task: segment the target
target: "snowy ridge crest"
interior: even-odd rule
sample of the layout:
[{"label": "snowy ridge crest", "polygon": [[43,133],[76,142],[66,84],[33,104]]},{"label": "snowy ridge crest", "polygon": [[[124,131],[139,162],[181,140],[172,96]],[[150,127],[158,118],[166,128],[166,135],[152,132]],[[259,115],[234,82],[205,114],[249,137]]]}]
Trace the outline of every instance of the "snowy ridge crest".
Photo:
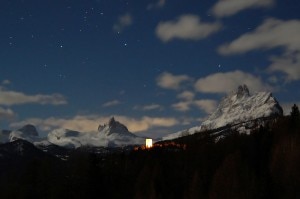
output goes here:
[{"label": "snowy ridge crest", "polygon": [[251,95],[247,86],[245,85],[240,85],[236,91],[232,92],[222,99],[220,103],[215,112],[210,115],[207,120],[203,122],[200,126],[198,126],[163,137],[163,140],[173,139],[181,136],[185,134],[192,134],[203,131],[215,129],[228,125],[232,125],[260,118],[268,117],[273,116],[283,116],[283,111],[281,107],[277,101],[270,92],[258,92],[252,95]]},{"label": "snowy ridge crest", "polygon": [[118,147],[130,145],[139,145],[144,144],[145,140],[144,138],[139,137],[128,131],[127,127],[123,124],[117,121],[113,118],[111,118],[108,123],[109,124],[99,125],[98,131],[90,132],[80,132],[67,129],[56,129],[48,133],[47,138],[40,138],[38,133],[36,129],[33,125],[27,125],[17,130],[13,131],[4,130],[0,131],[0,143],[5,143],[14,141],[19,140],[25,140],[32,143],[37,146],[47,146],[52,144],[64,147],[73,148],[77,148],[82,146],[103,147]]}]

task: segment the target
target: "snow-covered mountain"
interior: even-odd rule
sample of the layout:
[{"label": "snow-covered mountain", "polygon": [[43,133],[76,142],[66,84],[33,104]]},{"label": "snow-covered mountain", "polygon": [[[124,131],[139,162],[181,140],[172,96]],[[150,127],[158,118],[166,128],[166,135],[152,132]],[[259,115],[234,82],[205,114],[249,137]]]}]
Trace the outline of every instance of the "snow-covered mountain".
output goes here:
[{"label": "snow-covered mountain", "polygon": [[137,136],[130,132],[128,130],[126,126],[117,121],[112,117],[108,123],[109,124],[99,125],[98,131],[86,133],[80,132],[75,131],[67,129],[58,129],[54,130],[48,134],[47,138],[41,138],[38,133],[35,127],[29,124],[17,130],[12,131],[4,130],[0,131],[0,143],[12,142],[16,140],[25,140],[43,148],[52,144],[64,147],[77,148],[82,146],[103,147],[118,147],[130,145],[140,145],[145,143],[145,139]]},{"label": "snow-covered mountain", "polygon": [[88,133],[84,133],[65,129],[58,129],[53,131],[48,134],[48,141],[59,146],[70,147],[74,147],[76,148],[82,146],[92,146],[101,147],[99,146],[108,147],[116,147],[130,145],[137,145],[144,144],[145,139],[137,136],[128,131],[127,127],[114,119],[115,118],[111,118],[108,124],[100,125],[97,131]]},{"label": "snow-covered mountain", "polygon": [[[167,140],[172,139],[186,135],[190,135],[199,132],[207,130],[216,129],[228,125],[235,125],[244,122],[266,117],[275,116],[279,116],[283,115],[283,111],[281,107],[277,101],[270,92],[259,92],[251,95],[247,86],[243,85],[238,87],[237,91],[232,92],[222,99],[220,103],[215,112],[212,113],[201,125],[182,131],[165,136],[162,140]],[[239,131],[241,132],[245,131],[245,127],[240,127]]]}]

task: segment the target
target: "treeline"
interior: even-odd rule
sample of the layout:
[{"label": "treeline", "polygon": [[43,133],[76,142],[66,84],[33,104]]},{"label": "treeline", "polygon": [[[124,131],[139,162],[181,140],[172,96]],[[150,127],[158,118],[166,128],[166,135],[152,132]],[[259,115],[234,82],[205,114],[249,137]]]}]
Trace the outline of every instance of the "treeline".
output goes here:
[{"label": "treeline", "polygon": [[234,133],[216,143],[211,137],[206,134],[185,137],[175,142],[186,143],[186,150],[181,150],[162,148],[154,148],[150,150],[143,150],[133,151],[128,154],[113,154],[106,156],[76,151],[71,155],[68,161],[60,161],[50,158],[35,158],[18,161],[16,165],[15,161],[8,165],[0,164],[0,198],[135,198],[139,199],[156,198],[208,198],[212,199],[217,198],[300,198],[300,117],[297,113],[290,116],[279,118],[268,125],[262,126],[248,135],[242,135]]}]

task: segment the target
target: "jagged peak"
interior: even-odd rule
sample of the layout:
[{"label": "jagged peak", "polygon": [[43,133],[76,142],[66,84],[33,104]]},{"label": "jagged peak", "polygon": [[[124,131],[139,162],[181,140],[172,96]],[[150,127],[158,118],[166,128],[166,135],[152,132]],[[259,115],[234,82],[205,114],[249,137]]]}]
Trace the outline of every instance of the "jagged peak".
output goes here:
[{"label": "jagged peak", "polygon": [[108,125],[111,127],[115,126],[117,123],[114,117],[111,117],[109,121]]},{"label": "jagged peak", "polygon": [[246,97],[250,96],[250,93],[248,88],[246,84],[238,86],[238,88],[236,92],[237,98],[240,98],[244,96],[248,96]]},{"label": "jagged peak", "polygon": [[107,134],[109,135],[113,133],[127,133],[129,132],[126,126],[118,121],[113,117],[111,117],[108,123],[103,125],[99,125],[98,130],[100,132],[104,130],[105,129],[109,130],[108,131]]},{"label": "jagged peak", "polygon": [[38,132],[35,126],[31,124],[28,124],[19,129],[17,130],[25,134],[33,136],[39,136]]}]

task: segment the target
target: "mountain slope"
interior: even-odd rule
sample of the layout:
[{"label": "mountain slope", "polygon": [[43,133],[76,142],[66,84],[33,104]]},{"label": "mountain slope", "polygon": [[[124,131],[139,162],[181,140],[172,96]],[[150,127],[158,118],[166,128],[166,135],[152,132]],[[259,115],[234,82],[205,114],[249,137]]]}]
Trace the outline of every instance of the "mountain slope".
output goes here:
[{"label": "mountain slope", "polygon": [[128,145],[139,145],[144,143],[144,138],[139,137],[129,132],[126,126],[117,121],[113,118],[111,118],[108,124],[100,125],[97,132],[84,133],[80,132],[73,131],[65,129],[58,129],[53,131],[48,134],[48,141],[52,143],[60,146],[69,147],[74,147],[76,148],[82,146],[92,146],[101,147],[99,146],[108,147],[116,147]]},{"label": "mountain slope", "polygon": [[[260,92],[250,95],[249,90],[246,85],[238,87],[237,91],[231,93],[222,99],[220,103],[215,112],[210,115],[207,120],[203,122],[200,126],[198,126],[163,137],[163,140],[167,140],[176,138],[184,135],[191,134],[202,131],[216,129],[228,125],[233,125],[248,121],[266,117],[275,116],[279,116],[283,115],[283,111],[276,99],[272,95],[272,93],[268,92]],[[239,130],[241,132],[246,129],[241,126]]]}]

